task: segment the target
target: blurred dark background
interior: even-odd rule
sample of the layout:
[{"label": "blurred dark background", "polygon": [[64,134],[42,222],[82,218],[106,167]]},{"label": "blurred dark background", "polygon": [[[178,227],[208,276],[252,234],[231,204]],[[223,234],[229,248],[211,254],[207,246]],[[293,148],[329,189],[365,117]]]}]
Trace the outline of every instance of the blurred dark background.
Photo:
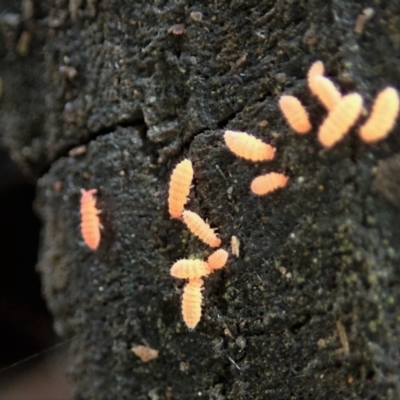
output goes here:
[{"label": "blurred dark background", "polygon": [[70,391],[65,376],[65,357],[63,351],[67,345],[55,346],[59,343],[52,329],[52,320],[41,294],[40,278],[35,270],[40,232],[40,222],[34,213],[32,206],[35,195],[35,187],[18,169],[9,157],[4,148],[0,147],[0,246],[1,252],[0,275],[0,399],[5,400],[62,400],[70,398]]}]

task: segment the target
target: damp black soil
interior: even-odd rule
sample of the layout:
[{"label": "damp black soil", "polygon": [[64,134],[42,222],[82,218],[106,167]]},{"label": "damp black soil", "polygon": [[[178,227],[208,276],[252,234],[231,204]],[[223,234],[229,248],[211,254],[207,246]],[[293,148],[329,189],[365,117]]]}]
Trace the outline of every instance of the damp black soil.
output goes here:
[{"label": "damp black soil", "polygon": [[[59,0],[35,7],[34,16],[11,30],[16,42],[24,30],[32,33],[31,49],[24,57],[9,43],[0,48],[3,89],[0,110],[1,134],[13,157],[37,183],[36,209],[44,224],[38,269],[41,274],[44,294],[55,321],[55,330],[62,338],[71,338],[69,375],[76,386],[76,399],[86,399],[216,399],[397,399],[400,395],[399,335],[400,273],[400,235],[399,190],[390,177],[399,173],[400,128],[379,144],[367,146],[357,138],[357,126],[332,150],[322,150],[315,135],[327,113],[307,89],[306,73],[313,60],[323,60],[328,75],[343,93],[361,92],[368,111],[377,92],[388,84],[400,88],[400,3],[396,0],[368,2],[344,1],[211,1],[98,1]],[[193,161],[195,177],[187,207],[203,216],[219,233],[225,249],[230,250],[232,235],[240,240],[240,255],[230,257],[227,267],[205,279],[202,320],[193,332],[186,328],[179,313],[183,282],[172,278],[168,271],[174,261],[184,257],[207,257],[211,250],[190,234],[179,220],[170,220],[166,205],[168,182],[172,168],[186,156]],[[237,158],[223,144],[224,129],[245,130],[278,148],[274,161],[254,164]],[[91,252],[80,239],[79,189],[97,188],[103,228],[99,249]],[[288,128],[277,106],[281,93],[296,95],[307,106],[314,128],[310,135],[298,136]],[[253,177],[269,171],[283,172],[291,178],[287,187],[265,197],[254,197],[248,188]],[[130,350],[139,343],[159,350],[159,358],[143,364]],[[361,33],[354,32],[357,17],[369,6],[375,11]]]}]

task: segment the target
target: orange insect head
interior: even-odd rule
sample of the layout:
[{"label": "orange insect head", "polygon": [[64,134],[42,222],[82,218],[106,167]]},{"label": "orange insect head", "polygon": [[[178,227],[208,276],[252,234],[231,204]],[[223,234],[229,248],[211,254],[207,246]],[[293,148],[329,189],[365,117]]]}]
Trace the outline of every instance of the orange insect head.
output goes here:
[{"label": "orange insect head", "polygon": [[80,189],[81,195],[81,201],[83,201],[87,199],[93,199],[94,195],[97,193],[97,189],[92,189],[86,190],[82,188]]}]

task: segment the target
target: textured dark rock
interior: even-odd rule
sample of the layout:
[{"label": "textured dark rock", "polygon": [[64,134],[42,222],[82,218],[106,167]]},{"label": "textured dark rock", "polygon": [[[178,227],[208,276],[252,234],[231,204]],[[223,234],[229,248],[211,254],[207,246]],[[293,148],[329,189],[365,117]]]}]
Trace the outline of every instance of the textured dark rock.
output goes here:
[{"label": "textured dark rock", "polygon": [[388,159],[380,160],[375,171],[374,188],[385,198],[391,202],[394,206],[400,207],[400,154],[396,154]]},{"label": "textured dark rock", "polygon": [[[68,3],[61,1],[47,12],[49,26],[44,49],[47,85],[44,89],[47,109],[41,122],[45,128],[30,141],[22,131],[8,142],[14,157],[35,175],[48,169],[38,184],[37,208],[45,225],[39,268],[42,274],[45,296],[56,321],[55,328],[62,337],[72,337],[70,374],[77,387],[77,399],[300,399],[307,398],[330,399],[394,399],[399,397],[399,245],[400,223],[398,210],[372,189],[376,165],[399,151],[399,128],[385,142],[372,146],[363,145],[353,132],[331,151],[321,150],[314,133],[304,137],[296,136],[286,125],[277,107],[277,97],[283,92],[297,95],[306,105],[316,128],[326,114],[305,86],[306,71],[313,60],[323,59],[328,73],[345,94],[357,90],[366,98],[367,109],[378,90],[387,85],[400,86],[400,52],[399,4],[394,0],[374,6],[376,13],[361,35],[354,32],[354,24],[363,7],[354,2],[217,1],[200,6],[190,2],[129,2],[108,0],[100,3],[89,2],[64,18]],[[210,250],[190,236],[179,221],[170,220],[165,206],[170,169],[185,155],[194,162],[195,180],[188,207],[217,227],[226,249],[233,234],[242,242],[240,258],[231,258],[228,267],[206,279],[203,318],[194,332],[188,332],[180,318],[180,291],[183,283],[169,277],[169,267],[178,258],[191,255],[206,257]],[[275,161],[255,165],[236,158],[226,149],[221,138],[224,128],[249,131],[278,148]],[[98,203],[105,228],[99,250],[91,253],[82,243],[79,232],[79,188],[98,188]],[[251,179],[260,172],[279,171],[291,176],[288,187],[262,199],[252,196],[249,190]],[[142,343],[160,351],[157,359],[143,365],[129,349]],[[68,149],[87,143],[88,153],[67,158]],[[338,320],[343,326],[350,344],[348,353],[339,339]],[[74,79],[64,75],[66,63],[78,71]],[[184,33],[174,34],[173,26],[184,24]]]}]

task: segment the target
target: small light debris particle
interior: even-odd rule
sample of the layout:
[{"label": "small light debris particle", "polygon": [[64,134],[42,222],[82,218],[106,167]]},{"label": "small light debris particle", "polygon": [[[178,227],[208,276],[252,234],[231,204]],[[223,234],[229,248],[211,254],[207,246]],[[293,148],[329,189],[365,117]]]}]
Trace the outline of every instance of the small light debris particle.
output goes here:
[{"label": "small light debris particle", "polygon": [[246,340],[243,336],[238,336],[240,337],[237,337],[235,341],[236,345],[241,349],[239,350],[243,350],[246,346],[247,341]]},{"label": "small light debris particle", "polygon": [[231,247],[232,255],[236,256],[234,257],[239,257],[240,253],[240,242],[236,235],[235,237],[234,234],[231,238]]},{"label": "small light debris particle", "polygon": [[21,34],[15,49],[17,54],[23,57],[27,56],[29,52],[29,48],[31,40],[31,36],[30,32],[24,30]]},{"label": "small light debris particle", "polygon": [[198,22],[202,21],[203,17],[203,14],[201,12],[197,11],[193,11],[190,13],[190,17],[193,21]]},{"label": "small light debris particle", "polygon": [[173,34],[174,35],[182,35],[185,31],[185,25],[183,24],[176,24],[170,28],[169,32]]},{"label": "small light debris particle", "polygon": [[86,145],[82,145],[74,148],[69,151],[68,154],[71,157],[76,157],[85,154],[87,151],[87,147]]},{"label": "small light debris particle", "polygon": [[362,34],[365,28],[366,23],[372,18],[375,13],[374,9],[372,8],[365,8],[360,15],[358,15],[355,25],[354,30],[355,33]]},{"label": "small light debris particle", "polygon": [[131,350],[141,361],[145,363],[157,358],[159,353],[159,351],[149,347],[143,345],[134,346]]},{"label": "small light debris particle", "polygon": [[61,190],[63,185],[62,186],[62,182],[60,181],[56,181],[55,183],[54,181],[53,188],[56,192],[57,192]]},{"label": "small light debris particle", "polygon": [[60,66],[59,70],[60,72],[63,76],[65,78],[69,81],[73,81],[73,80],[78,74],[77,70],[74,67],[70,66]]},{"label": "small light debris particle", "polygon": [[342,349],[344,354],[347,355],[349,354],[349,344],[346,332],[344,327],[340,320],[339,319],[336,323],[337,330],[339,335],[340,343],[341,341]]},{"label": "small light debris particle", "polygon": [[241,57],[236,60],[236,62],[235,62],[237,67],[239,67],[243,65],[247,59],[247,53],[246,53],[241,56]]},{"label": "small light debris particle", "polygon": [[190,366],[190,364],[191,363],[187,362],[181,361],[183,362],[180,362],[179,366],[179,370],[182,372],[187,372]]}]

